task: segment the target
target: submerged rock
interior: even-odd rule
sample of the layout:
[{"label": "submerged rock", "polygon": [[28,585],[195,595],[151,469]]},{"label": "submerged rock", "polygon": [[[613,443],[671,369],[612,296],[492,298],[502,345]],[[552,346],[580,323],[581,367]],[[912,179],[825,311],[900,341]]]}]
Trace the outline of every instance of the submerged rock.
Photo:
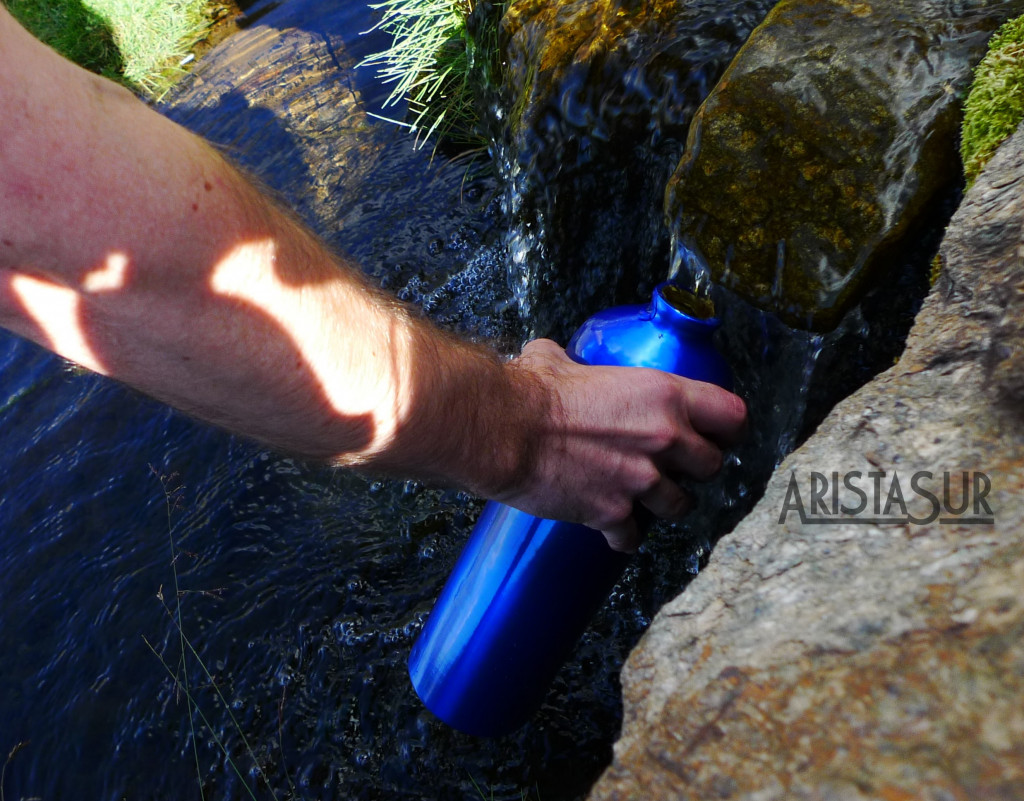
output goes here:
[{"label": "submerged rock", "polygon": [[674,234],[706,259],[715,280],[796,326],[829,330],[883,272],[899,266],[935,208],[962,180],[956,145],[962,96],[991,33],[1008,18],[1024,12],[1024,2],[885,0],[782,0],[755,31],[694,118],[685,154],[666,192],[666,212]]},{"label": "submerged rock", "polygon": [[[619,303],[636,302],[667,276],[669,264],[668,236],[660,221],[664,186],[681,154],[691,116],[751,31],[773,5],[773,0],[565,0],[519,0],[511,4],[500,25],[505,74],[502,107],[509,110],[495,134],[504,144],[504,173],[509,186],[508,207],[514,226],[509,248],[522,273],[515,288],[526,313],[533,317],[535,332],[565,338],[588,313]],[[565,309],[574,309],[583,317],[567,319]]]},{"label": "submerged rock", "polygon": [[[958,210],[941,248],[942,272],[912,330],[906,351],[895,366],[836,407],[814,436],[779,467],[758,507],[713,552],[709,565],[677,599],[665,607],[628,661],[624,674],[625,722],[613,763],[593,791],[591,799],[692,798],[773,799],[1018,798],[1024,796],[1024,494],[1024,268],[1019,257],[1024,239],[1024,133],[1022,127],[995,157]],[[865,504],[857,520],[836,520],[834,498],[849,509]],[[792,493],[793,481],[802,493],[802,514]],[[935,501],[914,489],[914,475]],[[866,497],[860,500],[844,479],[856,485]],[[943,475],[951,473],[948,504]],[[966,504],[961,479],[969,475]],[[817,480],[820,504],[811,498]]]}]

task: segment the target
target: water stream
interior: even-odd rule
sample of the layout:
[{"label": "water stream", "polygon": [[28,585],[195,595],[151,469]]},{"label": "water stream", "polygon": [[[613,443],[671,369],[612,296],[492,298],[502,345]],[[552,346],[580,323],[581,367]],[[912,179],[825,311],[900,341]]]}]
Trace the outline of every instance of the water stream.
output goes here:
[{"label": "water stream", "polygon": [[[870,338],[870,326],[855,315],[829,338],[794,331],[715,290],[724,323],[719,340],[737,372],[737,390],[751,402],[752,432],[716,482],[702,490],[699,511],[684,526],[658,526],[560,675],[543,709],[523,731],[498,740],[480,740],[449,730],[424,710],[409,686],[404,664],[411,644],[472,526],[482,502],[460,494],[303,464],[204,426],[96,376],[87,375],[16,337],[0,332],[0,755],[23,743],[5,769],[6,798],[164,799],[206,797],[264,799],[479,799],[556,800],[582,798],[608,762],[621,717],[617,672],[659,606],[677,594],[700,568],[718,536],[731,529],[756,500],[771,469],[834,399],[814,389],[829,350],[846,337]],[[551,233],[520,226],[515,181],[439,171],[432,186],[455,212],[440,220],[409,172],[427,169],[393,130],[372,129],[387,141],[380,157],[361,179],[369,188],[362,202],[341,208],[342,224],[329,234],[385,286],[446,326],[512,349],[536,327],[520,310],[536,310],[536,239]],[[333,17],[354,11],[343,3],[329,13],[304,0],[266,5],[260,23],[286,30],[301,18],[315,35],[366,30],[365,21]],[[181,120],[211,135],[267,116],[249,101],[229,92],[218,106],[178,110]],[[638,281],[638,293],[670,274],[674,260],[666,249]],[[563,304],[538,312],[577,325],[591,310]],[[289,144],[285,132],[250,128],[280,149]],[[354,231],[385,228],[401,216],[400,228],[362,240]],[[592,300],[604,275],[579,275]],[[175,581],[180,589],[184,654],[176,623]],[[184,662],[193,706],[167,671],[182,679]],[[699,269],[699,262],[677,253],[674,269]],[[880,363],[877,354],[864,359],[859,381]],[[290,169],[282,149],[272,167]],[[389,210],[373,206],[382,190]]]}]

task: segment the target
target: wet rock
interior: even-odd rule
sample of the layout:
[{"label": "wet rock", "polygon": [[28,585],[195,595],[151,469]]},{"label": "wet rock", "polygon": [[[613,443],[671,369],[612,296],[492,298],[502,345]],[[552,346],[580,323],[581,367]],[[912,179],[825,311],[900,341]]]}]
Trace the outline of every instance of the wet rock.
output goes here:
[{"label": "wet rock", "polygon": [[1024,13],[1024,2],[885,0],[783,0],[752,35],[693,120],[686,152],[666,192],[666,212],[674,234],[701,253],[716,279],[765,310],[777,312],[790,324],[822,331],[831,328],[872,283],[888,282],[887,273],[902,263],[938,203],[957,189],[962,179],[956,144],[962,97],[991,34],[1003,20]]},{"label": "wet rock", "polygon": [[[1024,127],[997,154],[958,209],[941,247],[942,274],[926,301],[898,364],[837,406],[813,437],[781,464],[757,508],[713,551],[709,565],[679,597],[664,608],[629,660],[624,674],[625,722],[613,763],[593,790],[593,800],[664,798],[801,799],[926,799],[1021,798],[1024,794],[1024,421],[1021,411],[1020,349],[1024,327]],[[862,500],[844,482],[858,470],[867,506],[854,520],[837,521],[832,500],[854,510]],[[808,490],[814,472],[823,476],[817,505]],[[893,498],[893,481],[901,481],[906,510]],[[936,503],[912,489],[915,474],[920,487],[934,491]],[[803,492],[802,515],[791,493],[793,480]],[[965,509],[961,474],[970,475]],[[951,473],[948,504],[942,476]]]},{"label": "wet rock", "polygon": [[[510,110],[495,133],[504,144],[503,168],[511,190],[506,204],[515,224],[509,247],[523,271],[517,291],[538,332],[565,338],[590,312],[618,303],[635,302],[668,274],[668,236],[660,221],[665,183],[681,154],[691,116],[743,42],[772,6],[772,0],[566,0],[517,0],[501,20],[501,36],[506,78],[502,108]],[[564,309],[579,309],[570,320]]]}]

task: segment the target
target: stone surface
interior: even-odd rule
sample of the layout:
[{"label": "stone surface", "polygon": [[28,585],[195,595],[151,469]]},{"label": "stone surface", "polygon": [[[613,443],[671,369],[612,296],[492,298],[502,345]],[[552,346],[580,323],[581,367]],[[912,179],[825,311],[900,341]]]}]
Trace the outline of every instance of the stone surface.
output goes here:
[{"label": "stone surface", "polygon": [[1024,2],[975,0],[956,4],[937,0],[782,0],[754,32],[693,120],[686,152],[666,192],[666,214],[674,234],[704,256],[716,281],[797,326],[828,331],[873,282],[886,281],[885,273],[904,260],[942,199],[955,191],[962,174],[956,147],[961,101],[991,33],[1003,20],[1024,13]]},{"label": "stone surface", "polygon": [[[591,793],[594,801],[617,799],[1018,799],[1024,796],[1024,430],[1024,384],[1021,352],[1024,315],[1024,133],[1022,128],[997,154],[956,213],[940,252],[944,267],[897,364],[836,407],[812,438],[782,463],[755,511],[718,543],[708,566],[678,598],[664,608],[628,662],[624,675],[625,723],[613,763]],[[942,473],[953,472],[952,505],[961,500],[960,471],[982,471],[992,483],[986,499],[995,522],[979,525],[951,512],[925,523],[892,520],[904,512],[890,496],[893,477],[901,482],[909,516],[929,518],[932,504],[909,484],[919,470],[934,474],[921,485],[942,495]],[[814,471],[828,477],[860,470],[870,515],[876,522],[806,522],[830,518],[832,497],[854,507],[860,498],[840,484],[822,493],[823,506],[811,508],[809,486]],[[794,476],[809,516],[805,521],[791,502]],[[868,474],[881,473],[879,494]],[[983,504],[965,511],[986,516]]]},{"label": "stone surface", "polygon": [[[536,332],[565,339],[579,321],[601,308],[639,301],[669,270],[669,239],[661,221],[664,186],[681,155],[692,115],[745,39],[773,5],[772,0],[586,0],[519,0],[511,4],[501,23],[502,56],[506,65],[502,107],[508,110],[495,132],[505,147],[501,160],[510,189],[507,204],[513,226],[509,247],[522,269],[516,287],[520,300],[528,301]],[[565,310],[577,310],[583,316],[569,320]]]}]

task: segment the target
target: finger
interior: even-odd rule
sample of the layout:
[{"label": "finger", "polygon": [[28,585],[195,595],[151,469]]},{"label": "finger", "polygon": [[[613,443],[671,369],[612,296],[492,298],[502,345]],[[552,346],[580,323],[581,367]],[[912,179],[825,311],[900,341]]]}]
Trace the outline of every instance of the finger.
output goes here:
[{"label": "finger", "polygon": [[642,538],[634,517],[629,517],[621,523],[611,527],[603,529],[602,533],[605,537],[610,547],[614,550],[626,553],[635,553],[641,544]]},{"label": "finger", "polygon": [[709,480],[720,470],[723,462],[722,450],[713,442],[692,432],[678,444],[658,457],[658,463],[665,471],[701,481]]},{"label": "finger", "polygon": [[639,496],[638,501],[658,518],[676,521],[682,519],[692,508],[692,501],[689,494],[668,478],[663,476],[657,484],[650,490]]},{"label": "finger", "polygon": [[565,357],[565,352],[562,347],[552,340],[544,338],[531,340],[524,345],[521,352],[520,357],[544,356]]},{"label": "finger", "polygon": [[688,397],[688,411],[691,424],[698,432],[720,444],[731,444],[739,441],[745,433],[747,420],[747,408],[745,402],[736,395],[715,385],[702,382],[691,382]]}]

